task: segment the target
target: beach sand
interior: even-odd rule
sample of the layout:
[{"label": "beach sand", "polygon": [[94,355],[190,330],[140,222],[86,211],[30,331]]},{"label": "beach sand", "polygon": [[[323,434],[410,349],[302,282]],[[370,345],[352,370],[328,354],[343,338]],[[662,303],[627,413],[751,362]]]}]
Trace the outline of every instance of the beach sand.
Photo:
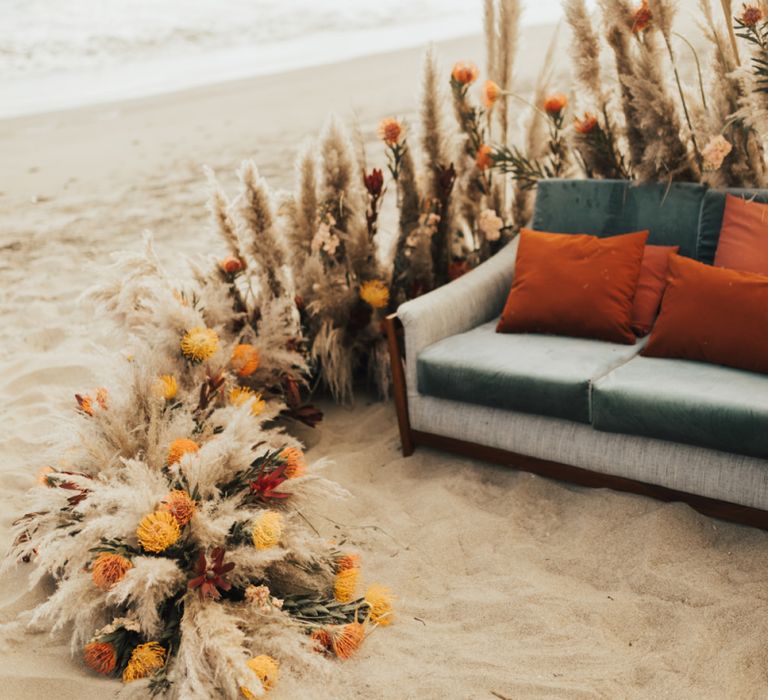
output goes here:
[{"label": "beach sand", "polygon": [[[409,459],[401,458],[392,404],[360,398],[355,410],[324,405],[327,419],[317,431],[304,431],[312,458],[331,457],[328,474],[352,491],[353,499],[329,505],[315,525],[331,538],[340,526],[363,552],[365,581],[388,584],[398,596],[396,624],[374,631],[355,660],[336,665],[330,681],[286,675],[271,696],[278,700],[344,699],[645,698],[768,698],[767,534],[702,517],[687,507],[604,491],[574,488],[511,470],[422,449]],[[383,165],[383,155],[373,136],[378,119],[392,113],[414,120],[421,50],[407,50],[345,63],[201,88],[169,95],[0,122],[0,390],[0,547],[6,548],[20,493],[34,483],[39,449],[51,439],[59,412],[71,409],[73,392],[97,384],[118,344],[106,323],[77,301],[83,290],[107,276],[110,252],[139,247],[141,230],[153,229],[160,258],[173,269],[180,254],[215,254],[221,248],[208,228],[201,164],[211,164],[230,188],[240,159],[251,156],[276,187],[289,187],[296,144],[317,130],[329,110],[356,119],[369,146],[369,164]],[[26,633],[0,654],[0,697],[10,700],[83,700],[112,697],[119,684],[93,677],[68,651],[67,643]],[[0,621],[41,599],[46,590],[27,590],[23,564],[16,575],[0,584]],[[539,67],[551,29],[530,29],[518,72],[523,90]],[[441,43],[438,53],[446,72],[455,59],[483,60],[479,37]]]}]

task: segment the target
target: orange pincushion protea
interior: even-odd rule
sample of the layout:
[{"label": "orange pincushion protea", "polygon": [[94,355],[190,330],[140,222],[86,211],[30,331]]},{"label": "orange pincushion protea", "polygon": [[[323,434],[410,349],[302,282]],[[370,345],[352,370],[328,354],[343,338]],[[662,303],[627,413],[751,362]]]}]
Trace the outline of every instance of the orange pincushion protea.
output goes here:
[{"label": "orange pincushion protea", "polygon": [[280,453],[280,457],[283,461],[285,465],[284,475],[289,479],[303,476],[306,472],[306,464],[304,454],[301,449],[294,447],[289,447],[283,449]]},{"label": "orange pincushion protea", "polygon": [[173,490],[164,498],[161,505],[161,509],[169,512],[176,520],[181,527],[187,524],[193,516],[196,510],[196,503],[185,490]]},{"label": "orange pincushion protea", "polygon": [[649,7],[648,0],[642,0],[641,4],[634,12],[632,20],[631,31],[636,34],[641,33],[649,26],[653,18],[653,15]]},{"label": "orange pincushion protea", "polygon": [[91,669],[96,672],[103,675],[109,675],[115,670],[117,661],[117,656],[115,648],[111,643],[103,642],[91,642],[86,644],[83,650],[83,656],[85,664]]},{"label": "orange pincushion protea", "polygon": [[337,657],[344,660],[349,659],[358,650],[364,639],[365,635],[365,628],[363,624],[359,622],[353,622],[337,628],[332,628],[330,632],[331,646]]},{"label": "orange pincushion protea", "polygon": [[392,602],[393,597],[389,589],[380,585],[372,585],[367,591],[364,598],[369,607],[369,617],[370,621],[381,626],[386,626],[392,623],[392,611],[393,607]]},{"label": "orange pincushion protea", "polygon": [[314,630],[313,630],[310,636],[315,643],[316,651],[323,652],[330,650],[332,645],[331,634],[325,629],[319,628]]},{"label": "orange pincushion protea", "polygon": [[[265,692],[268,692],[274,688],[279,678],[279,667],[277,661],[268,655],[260,655],[249,660],[246,664],[254,673],[258,677]],[[241,687],[242,694],[249,700],[254,698],[253,694],[245,688]]]},{"label": "orange pincushion protea", "polygon": [[102,552],[93,563],[91,569],[92,578],[96,586],[103,590],[109,590],[113,586],[124,578],[127,572],[133,566],[130,560],[118,554],[106,552]]},{"label": "orange pincushion protea", "polygon": [[381,120],[378,127],[378,134],[380,139],[388,146],[392,147],[400,144],[404,136],[405,130],[403,124],[397,119],[393,117],[389,117]]},{"label": "orange pincushion protea", "polygon": [[239,344],[234,348],[231,359],[232,366],[236,373],[241,377],[247,377],[254,373],[260,365],[260,354],[255,346],[248,344]]},{"label": "orange pincushion protea", "polygon": [[560,114],[567,105],[568,99],[566,95],[562,93],[554,93],[546,98],[544,102],[544,109],[550,116],[556,116]]},{"label": "orange pincushion protea", "polygon": [[334,583],[334,591],[335,599],[339,602],[346,603],[351,601],[354,596],[360,572],[358,568],[354,567],[338,571]]},{"label": "orange pincushion protea", "polygon": [[136,532],[137,539],[145,551],[156,553],[162,552],[177,542],[181,535],[181,531],[178,522],[168,511],[159,510],[144,516],[140,522]]},{"label": "orange pincushion protea", "polygon": [[502,95],[502,91],[499,85],[495,82],[491,80],[487,80],[484,84],[482,94],[482,100],[485,107],[490,109],[495,104]]},{"label": "orange pincushion protea", "polygon": [[167,462],[168,466],[177,463],[187,454],[192,454],[198,452],[200,448],[198,444],[189,439],[184,438],[180,438],[171,442],[168,451]]},{"label": "orange pincushion protea", "polygon": [[461,85],[470,85],[476,80],[479,74],[479,70],[475,63],[460,61],[454,64],[451,75],[453,81]]},{"label": "orange pincushion protea", "polygon": [[476,158],[476,165],[481,170],[485,170],[493,165],[492,150],[490,146],[484,144],[479,147]]},{"label": "orange pincushion protea", "polygon": [[585,113],[583,119],[575,118],[574,123],[574,129],[578,134],[586,135],[593,132],[598,125],[597,117],[593,114],[589,113]]}]

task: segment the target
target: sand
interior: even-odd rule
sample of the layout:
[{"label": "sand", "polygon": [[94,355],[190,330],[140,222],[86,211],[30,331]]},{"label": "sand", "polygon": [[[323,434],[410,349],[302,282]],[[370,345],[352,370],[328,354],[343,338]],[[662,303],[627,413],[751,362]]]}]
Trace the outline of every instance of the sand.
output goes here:
[{"label": "sand", "polygon": [[[327,418],[319,430],[305,432],[311,457],[329,456],[335,461],[328,473],[352,491],[353,499],[327,507],[327,518],[314,524],[332,537],[342,526],[364,553],[366,581],[388,584],[399,596],[396,625],[374,631],[355,660],[339,665],[330,683],[286,676],[272,695],[276,700],[339,698],[391,699],[598,698],[768,698],[767,534],[702,517],[687,507],[604,491],[574,488],[511,470],[422,449],[409,459],[401,458],[393,407],[362,397],[354,410],[324,404]],[[230,186],[239,159],[252,156],[277,186],[289,186],[296,143],[318,128],[327,110],[356,115],[373,161],[382,162],[382,152],[372,141],[377,120],[389,113],[414,118],[418,49],[281,75],[222,84],[169,95],[0,122],[0,386],[0,547],[6,548],[19,494],[33,484],[38,453],[75,391],[94,384],[118,342],[78,299],[83,290],[106,275],[110,251],[138,247],[141,230],[154,229],[161,258],[173,268],[180,253],[210,253],[218,248],[206,225],[201,163],[210,163]],[[60,641],[28,633],[0,657],[0,698],[82,700],[111,697],[119,685],[91,676]],[[0,583],[0,621],[41,599],[46,591],[25,589],[23,566],[15,578]],[[531,82],[551,29],[531,30],[520,70],[522,82]],[[444,66],[459,58],[483,59],[479,37],[443,43],[438,49]]]}]

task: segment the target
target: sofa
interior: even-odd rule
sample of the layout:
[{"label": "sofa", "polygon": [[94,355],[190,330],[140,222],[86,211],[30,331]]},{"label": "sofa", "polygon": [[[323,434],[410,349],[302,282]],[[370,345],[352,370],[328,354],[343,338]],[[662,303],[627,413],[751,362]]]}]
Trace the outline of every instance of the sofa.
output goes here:
[{"label": "sofa", "polygon": [[[447,450],[592,487],[608,487],[663,499],[684,501],[703,513],[764,528],[768,527],[768,376],[706,363],[639,356],[645,339],[630,346],[594,340],[547,335],[495,333],[495,325],[514,279],[517,243],[515,239],[492,258],[450,284],[401,305],[386,321],[392,365],[395,401],[403,453],[409,456],[418,445]],[[722,221],[726,191],[690,183],[637,184],[608,180],[545,180],[538,184],[531,228],[542,231],[610,235],[650,229],[648,244],[679,246],[681,255],[712,264]],[[766,202],[768,191],[727,190]]]}]

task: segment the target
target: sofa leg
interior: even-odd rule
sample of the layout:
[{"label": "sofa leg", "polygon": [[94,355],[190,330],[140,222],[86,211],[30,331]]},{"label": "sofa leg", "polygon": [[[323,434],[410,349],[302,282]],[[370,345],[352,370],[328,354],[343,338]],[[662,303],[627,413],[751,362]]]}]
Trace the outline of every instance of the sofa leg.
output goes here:
[{"label": "sofa leg", "polygon": [[391,366],[394,398],[402,447],[403,456],[407,457],[413,454],[415,447],[409,419],[405,375],[403,367],[403,357],[400,350],[399,338],[402,334],[402,326],[396,314],[390,314],[385,319],[385,327],[387,335]]}]

